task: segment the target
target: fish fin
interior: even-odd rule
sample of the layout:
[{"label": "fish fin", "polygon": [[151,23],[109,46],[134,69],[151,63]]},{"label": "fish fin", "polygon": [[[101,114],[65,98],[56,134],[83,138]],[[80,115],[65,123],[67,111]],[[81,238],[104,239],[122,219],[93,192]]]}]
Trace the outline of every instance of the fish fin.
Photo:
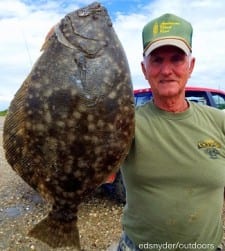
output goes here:
[{"label": "fish fin", "polygon": [[46,36],[45,39],[45,40],[41,47],[40,51],[44,51],[45,50],[49,47],[50,41],[49,41],[52,36],[54,35],[55,31],[55,26],[57,25],[54,25],[49,31]]},{"label": "fish fin", "polygon": [[62,222],[52,219],[52,217],[48,216],[36,225],[30,231],[28,234],[29,236],[37,239],[41,241],[54,248],[62,247],[71,246],[75,248],[75,250],[79,251],[81,250],[79,236],[79,232],[77,226],[76,221],[68,222]]},{"label": "fish fin", "polygon": [[43,51],[47,49],[49,45],[49,40],[45,40],[41,47],[40,51]]}]

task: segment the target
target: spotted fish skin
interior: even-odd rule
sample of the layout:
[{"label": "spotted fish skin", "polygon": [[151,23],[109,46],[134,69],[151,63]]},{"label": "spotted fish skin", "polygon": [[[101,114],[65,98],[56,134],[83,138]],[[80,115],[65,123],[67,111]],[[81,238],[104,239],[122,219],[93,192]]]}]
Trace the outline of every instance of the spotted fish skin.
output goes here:
[{"label": "spotted fish skin", "polygon": [[43,52],[11,102],[4,124],[3,143],[7,161],[22,178],[52,204],[52,209],[47,217],[31,230],[31,235],[53,247],[72,246],[80,248],[78,231],[76,226],[78,205],[82,202],[84,197],[102,183],[109,175],[120,167],[128,152],[134,135],[134,105],[132,84],[127,59],[121,44],[113,28],[112,23],[106,9],[96,2],[85,7],[67,14],[54,28],[43,47]]}]

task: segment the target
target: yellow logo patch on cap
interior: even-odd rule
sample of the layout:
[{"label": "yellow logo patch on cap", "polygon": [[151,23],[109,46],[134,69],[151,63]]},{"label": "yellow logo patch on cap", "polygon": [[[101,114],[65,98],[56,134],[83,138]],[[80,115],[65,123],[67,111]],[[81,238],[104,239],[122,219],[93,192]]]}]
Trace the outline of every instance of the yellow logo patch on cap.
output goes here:
[{"label": "yellow logo patch on cap", "polygon": [[193,31],[192,26],[189,22],[184,19],[169,13],[167,13],[157,18],[156,18],[145,25],[142,32],[143,46],[144,51],[143,54],[144,56],[148,56],[153,50],[161,46],[170,45],[176,46],[182,50],[188,55],[192,51],[191,46],[192,48],[192,33]]},{"label": "yellow logo patch on cap", "polygon": [[158,24],[157,21],[153,26],[153,34],[155,35],[159,33],[166,33],[170,32],[170,31],[173,27],[173,26],[181,24],[178,22],[162,22]]}]

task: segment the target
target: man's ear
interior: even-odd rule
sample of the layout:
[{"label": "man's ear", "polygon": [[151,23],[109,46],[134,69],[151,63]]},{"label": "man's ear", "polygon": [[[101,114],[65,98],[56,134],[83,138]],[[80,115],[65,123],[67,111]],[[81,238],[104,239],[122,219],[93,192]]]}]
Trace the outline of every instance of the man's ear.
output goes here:
[{"label": "man's ear", "polygon": [[142,61],[141,64],[142,71],[144,75],[146,80],[147,80],[147,78],[146,73],[147,75],[144,61]]},{"label": "man's ear", "polygon": [[190,77],[193,71],[195,64],[195,58],[193,57],[192,56],[191,61],[189,67],[189,77]]}]

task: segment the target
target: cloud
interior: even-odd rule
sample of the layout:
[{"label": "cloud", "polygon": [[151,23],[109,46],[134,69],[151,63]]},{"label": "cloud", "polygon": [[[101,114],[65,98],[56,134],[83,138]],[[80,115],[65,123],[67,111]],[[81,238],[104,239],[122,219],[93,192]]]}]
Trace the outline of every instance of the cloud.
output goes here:
[{"label": "cloud", "polygon": [[[134,81],[136,77],[140,76],[140,63],[142,59],[142,49],[141,32],[140,27],[143,27],[146,22],[146,17],[141,14],[131,14],[128,16],[120,14],[118,14],[114,23],[114,27],[118,35],[118,36],[121,41],[126,53],[131,70]],[[138,85],[138,83],[135,84]]]},{"label": "cloud", "polygon": [[0,11],[1,9],[0,19],[8,19],[10,18],[23,16],[27,14],[28,9],[26,5],[22,2],[18,0],[13,0],[15,1],[10,0],[12,1],[1,1],[0,4]]},{"label": "cloud", "polygon": [[[169,1],[165,0],[150,1],[144,0],[137,0],[129,1],[129,6],[122,1],[111,1],[105,0],[101,2],[110,9],[108,10],[112,15],[114,27],[126,52],[130,67],[135,90],[137,88],[149,87],[142,74],[140,64],[142,57],[141,29],[148,21],[166,12],[170,12],[183,17],[191,22],[194,28],[193,41],[193,54],[196,58],[196,67],[188,85],[194,85],[212,87],[225,89],[225,52],[224,48],[225,38],[225,6],[223,0],[212,1],[210,0],[173,0]],[[0,31],[1,35],[0,44],[0,110],[2,109],[1,104],[1,100],[10,101],[30,71],[32,66],[40,55],[40,48],[49,29],[62,18],[65,14],[74,10],[93,1],[89,0],[83,1],[54,0],[48,1],[38,0],[34,1],[26,0],[10,0],[6,1],[0,1]]]},{"label": "cloud", "polygon": [[61,17],[56,11],[55,13],[53,7],[49,12],[49,4],[44,11],[44,9],[38,9],[31,5],[26,5],[18,0],[11,0],[6,3],[0,3],[0,13],[2,13],[0,19],[0,33],[4,34],[0,40],[0,80],[1,84],[0,93],[0,106],[3,95],[5,100],[10,101],[15,93],[22,83],[36,60],[40,55],[40,48],[48,31],[52,25],[58,21]]}]

